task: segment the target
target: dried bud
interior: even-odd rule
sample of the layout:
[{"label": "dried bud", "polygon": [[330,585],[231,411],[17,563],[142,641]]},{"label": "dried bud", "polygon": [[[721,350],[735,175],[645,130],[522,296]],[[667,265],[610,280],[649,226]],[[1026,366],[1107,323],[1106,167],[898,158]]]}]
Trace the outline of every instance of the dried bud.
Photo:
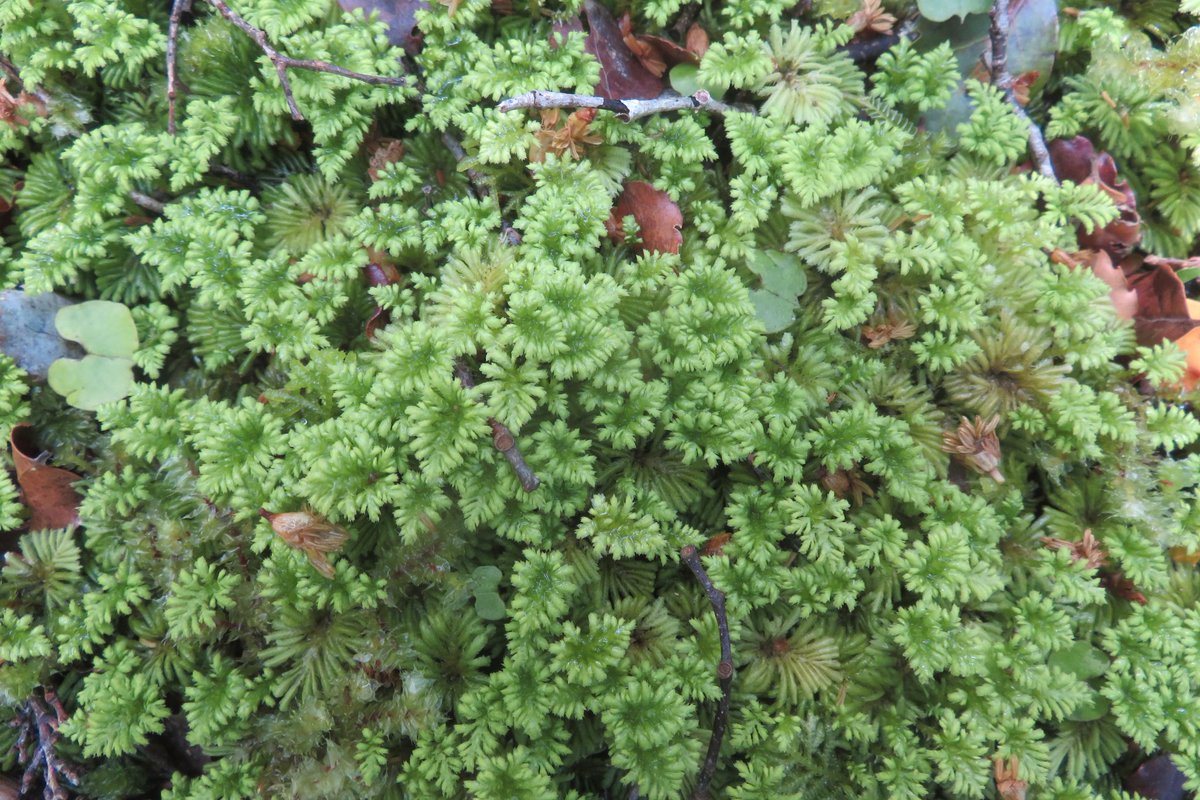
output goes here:
[{"label": "dried bud", "polygon": [[1084,529],[1081,541],[1075,542],[1059,538],[1049,537],[1042,537],[1043,544],[1052,549],[1069,549],[1073,560],[1084,561],[1086,566],[1094,569],[1106,566],[1108,554],[1101,544],[1095,537],[1090,529]]},{"label": "dried bud", "polygon": [[863,0],[862,9],[852,14],[845,23],[857,33],[862,33],[869,30],[874,33],[884,35],[890,34],[897,20],[895,16],[883,9],[880,0]]},{"label": "dried bud", "polygon": [[268,520],[275,533],[288,545],[304,552],[313,566],[327,578],[332,578],[335,574],[333,568],[325,558],[326,554],[338,551],[348,539],[348,534],[342,529],[327,522],[315,514],[308,511],[272,513],[260,508],[258,513]]},{"label": "dried bud", "polygon": [[980,416],[976,416],[974,421],[963,418],[957,431],[943,433],[943,450],[956,456],[962,463],[980,473],[988,475],[998,483],[1004,483],[1005,479],[998,469],[1000,461],[1000,446],[995,430],[999,422],[999,416],[994,416],[985,422]]},{"label": "dried bud", "polygon": [[1019,778],[1020,765],[1017,756],[1011,756],[1007,761],[1000,757],[994,757],[994,775],[998,794],[1001,800],[1025,800],[1028,783]]},{"label": "dried bud", "polygon": [[867,340],[868,346],[873,349],[878,349],[892,341],[910,338],[915,335],[916,329],[915,325],[894,314],[889,314],[886,318],[874,324],[866,325],[862,328],[862,334]]}]

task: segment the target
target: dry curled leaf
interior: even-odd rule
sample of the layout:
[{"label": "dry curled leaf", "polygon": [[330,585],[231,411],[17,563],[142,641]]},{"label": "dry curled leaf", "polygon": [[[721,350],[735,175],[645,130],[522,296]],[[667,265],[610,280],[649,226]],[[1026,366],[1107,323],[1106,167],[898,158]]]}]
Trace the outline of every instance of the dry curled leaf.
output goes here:
[{"label": "dry curled leaf", "polygon": [[678,206],[666,193],[643,181],[633,181],[626,184],[621,194],[617,199],[606,225],[609,236],[619,242],[626,240],[622,222],[626,216],[633,216],[638,226],[643,249],[656,252],[678,253],[682,244],[682,214]]},{"label": "dry curled leaf", "polygon": [[998,468],[1000,461],[1000,446],[995,431],[1000,419],[997,415],[985,421],[978,415],[973,421],[963,417],[956,431],[943,433],[943,450],[957,457],[962,463],[978,472],[989,476],[998,483],[1005,483],[1004,477]]},{"label": "dry curled leaf", "polygon": [[1184,285],[1174,270],[1165,264],[1159,264],[1151,270],[1139,272],[1129,277],[1129,284],[1137,293],[1138,306],[1134,320],[1139,346],[1155,346],[1163,339],[1178,340],[1200,325],[1200,321],[1193,319],[1189,308]]},{"label": "dry curled leaf", "polygon": [[1040,76],[1040,72],[1036,70],[1030,70],[1015,77],[1012,87],[1015,98],[1019,105],[1024,106],[1028,105],[1030,98],[1030,92],[1033,85]]},{"label": "dry curled leaf", "polygon": [[876,34],[887,35],[891,33],[897,21],[896,17],[883,8],[880,0],[863,0],[862,7],[848,18],[845,23],[857,33],[869,31]]},{"label": "dry curled leaf", "polygon": [[890,313],[885,317],[862,327],[861,332],[871,349],[878,349],[893,341],[911,338],[916,333],[916,326],[896,313]]},{"label": "dry curled leaf", "polygon": [[866,482],[861,472],[857,467],[850,469],[840,469],[830,472],[823,470],[820,481],[825,489],[834,493],[838,498],[843,499],[848,496],[852,499],[854,506],[861,506],[866,496],[874,496],[874,491]]},{"label": "dry curled leaf", "polygon": [[596,108],[581,108],[568,115],[563,125],[558,127],[562,112],[558,109],[542,110],[542,128],[535,133],[536,144],[530,149],[530,160],[537,163],[544,161],[546,155],[552,153],[560,158],[569,153],[572,158],[578,159],[582,154],[584,145],[594,146],[602,143],[603,139],[588,128],[596,117]]},{"label": "dry curled leaf", "polygon": [[314,513],[307,511],[272,513],[260,508],[259,512],[270,524],[274,532],[288,545],[305,553],[312,566],[328,578],[334,578],[334,569],[327,561],[326,554],[336,552],[344,545],[349,535],[341,528],[326,521]]},{"label": "dry curled leaf", "polygon": [[619,27],[622,34],[622,40],[642,66],[655,77],[661,77],[666,70],[666,63],[659,52],[659,48],[645,37],[638,37],[633,34],[631,15],[627,11],[619,23]]},{"label": "dry curled leaf", "polygon": [[1138,308],[1138,295],[1136,290],[1130,288],[1125,274],[1119,267],[1115,266],[1107,252],[1102,250],[1085,250],[1074,253],[1069,253],[1057,248],[1050,253],[1051,260],[1073,268],[1083,265],[1088,266],[1094,274],[1110,287],[1110,298],[1119,318],[1124,319],[1135,319]]},{"label": "dry curled leaf", "polygon": [[732,534],[728,532],[723,532],[713,536],[707,540],[702,549],[702,555],[707,556],[724,556],[723,547],[732,539]]},{"label": "dry curled leaf", "polygon": [[22,501],[31,511],[27,529],[32,531],[67,527],[79,523],[78,510],[81,498],[72,486],[81,476],[67,470],[51,466],[46,463],[48,456],[37,447],[32,428],[28,423],[21,423],[13,427],[10,436],[11,451]]},{"label": "dry curled leaf", "polygon": [[1127,255],[1141,238],[1140,219],[1135,196],[1127,181],[1119,180],[1115,160],[1106,152],[1097,153],[1092,143],[1085,136],[1077,136],[1070,139],[1058,139],[1048,145],[1055,173],[1060,180],[1069,180],[1082,185],[1096,185],[1114,200],[1119,212],[1118,218],[1104,227],[1088,232],[1080,228],[1078,232],[1079,245],[1085,249],[1102,249],[1109,253],[1115,263]]},{"label": "dry curled leaf", "polygon": [[589,29],[589,33],[585,45],[587,51],[596,57],[600,65],[600,78],[595,91],[599,96],[609,99],[643,98],[648,99],[657,98],[663,89],[663,81],[644,67],[625,42],[623,33],[607,8],[597,0],[585,0],[584,7]]}]

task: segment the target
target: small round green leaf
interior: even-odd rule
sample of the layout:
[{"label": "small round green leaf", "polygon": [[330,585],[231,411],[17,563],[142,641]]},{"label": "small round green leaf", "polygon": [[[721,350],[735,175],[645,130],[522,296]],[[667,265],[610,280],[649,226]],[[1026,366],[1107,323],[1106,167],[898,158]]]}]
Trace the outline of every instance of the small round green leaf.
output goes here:
[{"label": "small round green leaf", "polygon": [[758,250],[753,253],[747,266],[760,277],[764,289],[783,298],[794,300],[806,290],[807,279],[801,259],[794,255],[771,250]]},{"label": "small round green leaf", "polygon": [[1098,720],[1107,714],[1111,707],[1110,702],[1097,691],[1091,691],[1089,695],[1067,718],[1072,721],[1087,722]]},{"label": "small round green leaf", "polygon": [[1065,672],[1070,673],[1083,680],[1097,677],[1107,671],[1110,662],[1105,654],[1086,642],[1075,642],[1072,646],[1055,652],[1048,660],[1049,665]]},{"label": "small round green leaf", "polygon": [[55,318],[55,324],[59,334],[66,339],[78,342],[92,355],[131,359],[138,348],[138,337],[135,323],[129,310],[125,305],[111,301],[95,300],[67,306],[59,310]]},{"label": "small round green leaf", "polygon": [[128,359],[89,355],[80,360],[72,359],[58,359],[50,365],[47,376],[49,386],[56,392],[65,397],[68,403],[77,408],[91,411],[106,403],[122,399],[128,394],[134,383],[132,368],[134,363]]},{"label": "small round green leaf", "polygon": [[475,610],[482,619],[489,620],[499,620],[504,618],[506,613],[505,607],[503,601],[497,593],[493,592],[486,592],[477,595],[475,601]]},{"label": "small round green leaf", "polygon": [[471,583],[476,593],[494,591],[498,585],[502,577],[502,573],[500,569],[492,565],[479,566],[472,572],[471,579]]},{"label": "small round green leaf", "polygon": [[682,95],[692,95],[701,90],[707,90],[713,99],[720,100],[724,98],[724,88],[714,88],[701,85],[698,75],[698,68],[695,64],[681,63],[674,66],[668,74],[669,79],[672,89]]},{"label": "small round green leaf", "polygon": [[776,333],[784,330],[796,320],[794,314],[797,304],[795,300],[789,300],[764,290],[752,290],[749,294],[757,315],[762,322],[767,333]]}]

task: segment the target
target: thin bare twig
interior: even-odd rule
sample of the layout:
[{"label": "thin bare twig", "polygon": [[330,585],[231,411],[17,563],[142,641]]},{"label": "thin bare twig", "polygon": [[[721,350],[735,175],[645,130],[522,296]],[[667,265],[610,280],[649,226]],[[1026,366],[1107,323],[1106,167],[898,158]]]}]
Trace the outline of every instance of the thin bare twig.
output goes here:
[{"label": "thin bare twig", "polygon": [[[540,484],[540,480],[525,461],[510,429],[494,418],[489,417],[488,422],[493,432],[493,444],[508,460],[522,487],[527,492],[533,492]],[[455,362],[455,373],[462,385],[468,389],[474,388],[476,383],[469,367],[461,359]]]},{"label": "thin bare twig", "polygon": [[130,190],[129,195],[130,199],[139,206],[149,211],[160,214],[164,211],[165,207],[164,203],[142,192],[135,190]]},{"label": "thin bare twig", "polygon": [[172,9],[169,21],[166,53],[167,63],[168,130],[169,135],[174,135],[176,131],[176,99],[178,88],[177,61],[177,43],[182,15],[190,11],[193,0],[173,0]]},{"label": "thin bare twig", "polygon": [[1001,90],[1019,118],[1027,125],[1029,133],[1029,147],[1040,173],[1057,182],[1050,155],[1042,132],[1018,101],[1014,89],[1014,79],[1008,68],[1008,41],[1010,29],[1009,0],[996,0],[990,12],[991,20],[989,33],[991,48],[991,82]]},{"label": "thin bare twig", "polygon": [[497,109],[503,113],[518,109],[593,108],[614,112],[620,120],[627,122],[656,113],[683,110],[701,110],[722,114],[734,111],[732,107],[712,98],[708,92],[701,90],[692,95],[663,96],[655,99],[609,99],[593,95],[585,95],[537,90],[501,101]]},{"label": "thin bare twig", "polygon": [[[324,61],[312,59],[297,59],[280,53],[270,44],[264,31],[252,25],[228,6],[224,0],[205,0],[227,20],[240,29],[256,43],[274,66],[293,119],[299,121],[304,119],[296,103],[287,74],[287,69],[303,69],[337,75],[375,85],[405,86],[408,82],[406,78],[385,76],[357,72]],[[172,82],[175,77],[175,48],[169,31],[168,52],[168,68],[169,130],[173,131],[171,109],[173,105]],[[172,29],[176,39],[178,34],[177,10],[181,16],[184,4],[190,4],[191,0],[176,0],[172,13]]]},{"label": "thin bare twig", "polygon": [[697,780],[696,787],[692,796],[693,800],[707,800],[709,796],[708,787],[714,775],[728,721],[734,669],[730,636],[724,594],[714,585],[704,569],[695,546],[689,545],[682,549],[681,558],[698,580],[712,604],[717,621],[720,640],[721,658],[717,670],[721,696],[714,718],[708,750]]}]

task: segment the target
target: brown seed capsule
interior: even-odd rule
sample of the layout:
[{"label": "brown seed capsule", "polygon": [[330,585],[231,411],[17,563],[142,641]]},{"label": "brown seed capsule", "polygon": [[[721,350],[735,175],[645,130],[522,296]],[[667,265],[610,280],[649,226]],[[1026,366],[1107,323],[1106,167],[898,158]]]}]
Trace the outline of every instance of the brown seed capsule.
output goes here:
[{"label": "brown seed capsule", "polygon": [[313,566],[327,578],[332,578],[335,574],[333,568],[326,559],[325,555],[339,550],[348,539],[348,534],[342,529],[325,521],[317,515],[308,511],[272,513],[260,508],[258,513],[269,521],[273,530],[288,545],[304,552]]},{"label": "brown seed capsule", "polygon": [[964,417],[956,431],[943,433],[943,450],[954,455],[967,466],[980,473],[988,475],[998,483],[1004,483],[1005,479],[998,468],[1001,456],[999,443],[995,430],[999,422],[999,416],[994,416],[985,422],[979,415],[972,421]]}]

